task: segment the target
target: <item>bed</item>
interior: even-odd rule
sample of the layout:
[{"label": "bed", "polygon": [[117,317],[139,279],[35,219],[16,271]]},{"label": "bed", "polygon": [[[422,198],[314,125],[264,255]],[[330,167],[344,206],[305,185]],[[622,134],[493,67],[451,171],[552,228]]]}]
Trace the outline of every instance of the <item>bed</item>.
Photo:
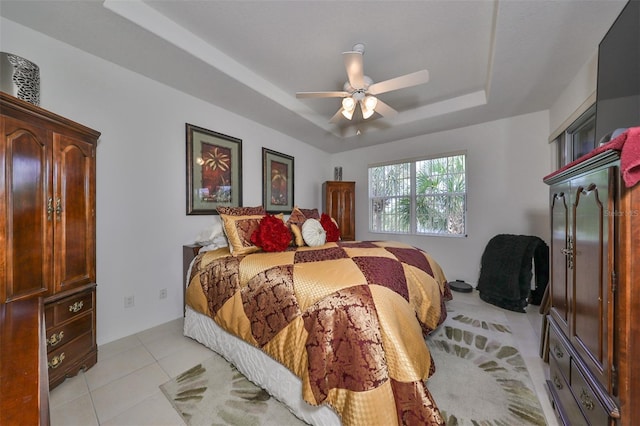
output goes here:
[{"label": "bed", "polygon": [[189,267],[185,300],[186,306],[184,333],[207,346],[224,357],[249,378],[287,406],[300,419],[313,425],[354,425],[395,424],[420,425],[443,424],[443,420],[424,381],[436,370],[423,337],[438,327],[446,317],[445,303],[451,296],[443,271],[428,253],[402,243],[390,241],[336,241],[313,247],[293,245],[279,252],[255,251],[240,253],[231,246],[206,251],[197,255]]}]

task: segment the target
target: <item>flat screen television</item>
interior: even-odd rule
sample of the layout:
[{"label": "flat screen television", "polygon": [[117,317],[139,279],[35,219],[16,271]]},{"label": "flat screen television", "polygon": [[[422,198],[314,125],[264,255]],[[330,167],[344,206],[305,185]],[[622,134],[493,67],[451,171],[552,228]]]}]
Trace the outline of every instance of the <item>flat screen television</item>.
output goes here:
[{"label": "flat screen television", "polygon": [[630,0],[626,5],[599,45],[598,62],[595,138],[597,143],[607,142],[616,130],[632,127],[640,126],[640,0]]}]

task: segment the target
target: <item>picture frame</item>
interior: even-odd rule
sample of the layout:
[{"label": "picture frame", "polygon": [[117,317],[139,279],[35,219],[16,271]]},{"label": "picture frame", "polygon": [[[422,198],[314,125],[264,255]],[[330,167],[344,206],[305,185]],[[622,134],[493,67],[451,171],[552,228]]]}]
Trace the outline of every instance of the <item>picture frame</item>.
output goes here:
[{"label": "picture frame", "polygon": [[294,157],[262,147],[263,161],[263,206],[268,213],[290,213],[294,206]]},{"label": "picture frame", "polygon": [[187,196],[186,215],[205,215],[218,214],[217,207],[222,206],[238,207],[242,205],[242,140],[231,136],[186,123],[186,169],[187,179],[186,192]]}]

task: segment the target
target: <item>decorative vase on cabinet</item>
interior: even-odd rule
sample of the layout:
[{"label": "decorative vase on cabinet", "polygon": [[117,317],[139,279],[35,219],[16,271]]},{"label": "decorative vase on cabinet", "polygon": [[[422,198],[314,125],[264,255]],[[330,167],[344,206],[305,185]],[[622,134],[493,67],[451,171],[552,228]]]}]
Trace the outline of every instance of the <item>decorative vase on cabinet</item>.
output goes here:
[{"label": "decorative vase on cabinet", "polygon": [[45,318],[50,387],[54,387],[68,377],[95,364],[97,360],[95,300],[96,285],[95,232],[95,172],[97,140],[101,133],[6,94],[0,91],[2,140],[0,154],[0,164],[5,170],[0,201],[0,241],[3,246],[0,274],[0,304],[35,297],[43,297],[45,304]]},{"label": "decorative vase on cabinet", "polygon": [[340,230],[342,240],[355,240],[355,182],[337,181],[327,181],[323,183],[323,212],[335,219]]}]

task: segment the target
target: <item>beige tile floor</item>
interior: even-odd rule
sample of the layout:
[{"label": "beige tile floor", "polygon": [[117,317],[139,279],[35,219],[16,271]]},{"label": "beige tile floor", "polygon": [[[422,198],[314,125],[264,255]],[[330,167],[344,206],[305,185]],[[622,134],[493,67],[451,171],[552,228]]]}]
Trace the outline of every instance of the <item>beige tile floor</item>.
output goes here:
[{"label": "beige tile floor", "polygon": [[[80,426],[103,425],[137,426],[142,425],[158,426],[185,425],[182,420],[165,397],[159,386],[184,371],[211,356],[210,350],[196,342],[182,335],[182,318],[101,346],[99,346],[99,362],[89,370],[65,381],[50,393],[51,426]],[[549,371],[538,355],[542,319],[537,306],[530,306],[527,315],[499,309],[506,314],[530,373],[550,426],[557,426],[543,386]],[[485,304],[475,291],[471,293],[454,293],[454,297],[469,303]]]}]

